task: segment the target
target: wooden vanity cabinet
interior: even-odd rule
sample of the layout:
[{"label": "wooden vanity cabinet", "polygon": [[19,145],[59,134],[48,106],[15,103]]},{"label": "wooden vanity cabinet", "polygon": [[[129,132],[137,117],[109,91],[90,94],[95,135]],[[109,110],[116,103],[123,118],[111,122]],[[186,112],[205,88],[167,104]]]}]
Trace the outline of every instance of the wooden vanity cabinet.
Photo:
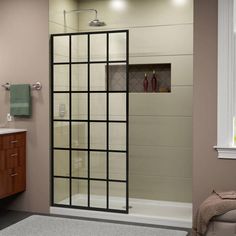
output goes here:
[{"label": "wooden vanity cabinet", "polygon": [[26,187],[26,132],[21,132],[17,133],[6,134],[0,135],[0,199],[1,199],[14,194],[25,191]]}]

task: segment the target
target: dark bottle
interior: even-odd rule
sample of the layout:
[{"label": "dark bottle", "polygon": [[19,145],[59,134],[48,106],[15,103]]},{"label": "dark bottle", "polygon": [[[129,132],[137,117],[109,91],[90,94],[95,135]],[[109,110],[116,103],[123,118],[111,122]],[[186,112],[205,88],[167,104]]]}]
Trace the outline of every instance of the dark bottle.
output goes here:
[{"label": "dark bottle", "polygon": [[144,92],[147,92],[148,90],[148,82],[147,75],[145,72],[145,77],[143,81],[143,84]]},{"label": "dark bottle", "polygon": [[156,73],[154,69],[153,71],[153,75],[151,81],[152,88],[152,92],[157,92],[157,82]]}]

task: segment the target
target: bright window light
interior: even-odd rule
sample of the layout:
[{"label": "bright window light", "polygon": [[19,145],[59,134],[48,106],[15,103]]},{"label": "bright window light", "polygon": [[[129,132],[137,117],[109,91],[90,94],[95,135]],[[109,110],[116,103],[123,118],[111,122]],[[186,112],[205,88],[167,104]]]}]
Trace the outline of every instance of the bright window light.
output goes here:
[{"label": "bright window light", "polygon": [[172,0],[174,4],[178,6],[182,6],[186,4],[188,0]]},{"label": "bright window light", "polygon": [[110,4],[113,9],[119,11],[124,10],[126,7],[126,0],[111,0],[111,3]]},{"label": "bright window light", "polygon": [[233,120],[233,146],[236,146],[236,117],[234,117]]}]

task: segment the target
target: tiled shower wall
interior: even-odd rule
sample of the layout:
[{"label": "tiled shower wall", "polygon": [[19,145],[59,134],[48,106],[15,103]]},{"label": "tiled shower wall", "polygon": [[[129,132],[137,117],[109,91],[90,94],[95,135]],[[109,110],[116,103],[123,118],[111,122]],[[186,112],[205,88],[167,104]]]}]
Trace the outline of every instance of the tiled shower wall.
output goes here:
[{"label": "tiled shower wall", "polygon": [[[192,113],[193,69],[193,0],[186,1],[186,4],[181,6],[174,3],[177,1],[155,0],[140,1],[134,0],[123,1],[126,5],[123,11],[112,7],[112,1],[101,0],[91,1],[79,0],[80,8],[96,8],[99,13],[99,18],[107,23],[107,27],[102,29],[129,29],[130,35],[129,49],[130,53],[130,64],[148,64],[171,63],[171,93],[158,93],[154,94],[134,93],[130,93],[130,115],[129,120],[130,124],[129,128],[130,134],[129,138],[130,146],[130,197],[139,198],[188,202],[192,202]],[[87,27],[87,22],[91,19],[91,15],[79,15],[79,24],[80,30],[98,30],[95,28]]]},{"label": "tiled shower wall", "polygon": [[[119,11],[111,7],[110,2],[105,0],[87,1],[72,1],[71,9],[97,8],[100,18],[108,24],[101,30],[120,29],[130,29],[130,64],[146,64],[171,63],[171,93],[150,94],[138,93],[130,93],[130,115],[129,119],[130,125],[130,134],[129,138],[130,146],[130,197],[138,198],[191,202],[192,182],[192,80],[193,74],[192,70],[193,46],[193,2],[188,0],[186,6],[175,6],[172,1],[160,0],[137,1],[133,0],[126,1],[127,5],[126,11]],[[94,17],[89,14],[82,14],[78,16],[70,16],[67,21],[71,21],[71,28],[67,28],[67,32],[76,31],[75,25],[81,31],[97,30],[97,28],[88,27],[88,21]],[[58,9],[62,5],[54,7],[57,1],[52,1],[50,26],[52,32],[65,32],[63,16]],[[104,75],[104,65],[95,69],[97,86],[105,86]],[[101,111],[105,108],[101,99],[94,99]],[[116,172],[122,174],[122,166],[116,165]],[[102,173],[102,163],[96,165],[97,171]],[[66,102],[66,98],[60,97],[55,107],[61,102]],[[66,190],[66,185],[61,182],[61,191]],[[66,197],[66,191],[60,195],[60,200]],[[119,108],[115,115],[119,114],[125,108]],[[67,73],[67,69],[61,67],[62,73]],[[57,86],[64,86],[62,83]],[[62,135],[59,131],[58,136]]]}]

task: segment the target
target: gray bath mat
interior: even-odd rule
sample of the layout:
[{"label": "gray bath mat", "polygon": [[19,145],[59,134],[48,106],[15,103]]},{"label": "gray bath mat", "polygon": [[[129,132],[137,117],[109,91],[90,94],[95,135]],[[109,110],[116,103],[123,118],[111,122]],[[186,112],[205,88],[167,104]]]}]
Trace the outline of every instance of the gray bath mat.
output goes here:
[{"label": "gray bath mat", "polygon": [[37,215],[33,215],[23,220],[0,231],[0,236],[186,236],[187,232],[183,231],[175,230],[137,226],[120,224],[99,222],[82,220],[63,218]]}]

